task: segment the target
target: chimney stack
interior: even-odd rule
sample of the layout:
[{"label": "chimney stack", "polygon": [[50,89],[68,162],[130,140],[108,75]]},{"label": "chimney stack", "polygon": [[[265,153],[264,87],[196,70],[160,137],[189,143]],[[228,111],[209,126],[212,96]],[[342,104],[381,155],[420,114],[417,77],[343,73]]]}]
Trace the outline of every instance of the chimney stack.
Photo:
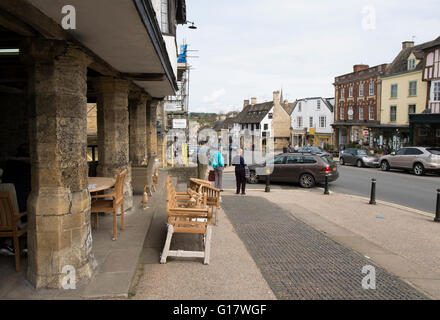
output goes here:
[{"label": "chimney stack", "polygon": [[353,68],[354,72],[357,72],[368,69],[369,67],[369,65],[361,64],[356,64],[358,65],[354,65]]},{"label": "chimney stack", "polygon": [[244,102],[243,109],[249,105],[249,100],[244,100]]},{"label": "chimney stack", "polygon": [[255,105],[257,102],[257,98],[256,97],[252,97],[251,100],[251,105]]},{"label": "chimney stack", "polygon": [[402,42],[402,50],[412,47],[414,47],[414,41],[406,41]]},{"label": "chimney stack", "polygon": [[274,103],[276,102],[280,103],[280,92],[278,91],[274,91],[273,94],[273,99]]}]

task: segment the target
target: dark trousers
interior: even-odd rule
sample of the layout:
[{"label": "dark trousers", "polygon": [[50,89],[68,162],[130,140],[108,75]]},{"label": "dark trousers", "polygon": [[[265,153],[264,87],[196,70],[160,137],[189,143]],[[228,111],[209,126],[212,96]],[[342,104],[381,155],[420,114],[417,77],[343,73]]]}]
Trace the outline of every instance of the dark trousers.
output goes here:
[{"label": "dark trousers", "polygon": [[243,194],[245,193],[246,183],[245,171],[237,171],[235,172],[236,180],[236,187],[237,185],[236,193],[239,193],[241,188]]}]

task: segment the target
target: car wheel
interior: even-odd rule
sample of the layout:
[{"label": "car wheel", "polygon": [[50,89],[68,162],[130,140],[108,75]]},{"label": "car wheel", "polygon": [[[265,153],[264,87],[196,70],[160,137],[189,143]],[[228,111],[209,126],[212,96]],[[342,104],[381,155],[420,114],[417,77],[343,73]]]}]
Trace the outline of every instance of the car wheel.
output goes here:
[{"label": "car wheel", "polygon": [[381,166],[381,170],[384,171],[388,171],[390,170],[390,166],[388,162],[389,161],[384,160],[386,161],[382,161]]},{"label": "car wheel", "polygon": [[421,176],[423,175],[425,170],[424,171],[424,167],[423,164],[419,163],[416,163],[413,168],[414,172],[417,176]]},{"label": "car wheel", "polygon": [[258,182],[258,176],[257,176],[255,171],[250,171],[250,175],[248,179],[248,182],[251,184],[257,184]]},{"label": "car wheel", "polygon": [[363,163],[362,160],[357,160],[356,164],[358,168],[359,166],[359,168],[363,167]]},{"label": "car wheel", "polygon": [[343,158],[341,157],[339,161],[340,165],[345,165],[345,162]]},{"label": "car wheel", "polygon": [[299,180],[300,186],[303,188],[311,188],[315,185],[315,181],[314,177],[310,174],[307,173],[302,175],[301,176]]}]

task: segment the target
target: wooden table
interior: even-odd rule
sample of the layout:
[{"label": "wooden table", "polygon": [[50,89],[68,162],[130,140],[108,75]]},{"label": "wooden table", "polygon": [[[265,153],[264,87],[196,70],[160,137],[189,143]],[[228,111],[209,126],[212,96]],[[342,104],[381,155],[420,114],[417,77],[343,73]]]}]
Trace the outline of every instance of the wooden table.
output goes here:
[{"label": "wooden table", "polygon": [[88,182],[89,186],[92,185],[96,185],[96,187],[94,188],[89,188],[89,192],[92,193],[101,191],[109,189],[115,186],[115,180],[114,178],[102,177],[88,177]]}]

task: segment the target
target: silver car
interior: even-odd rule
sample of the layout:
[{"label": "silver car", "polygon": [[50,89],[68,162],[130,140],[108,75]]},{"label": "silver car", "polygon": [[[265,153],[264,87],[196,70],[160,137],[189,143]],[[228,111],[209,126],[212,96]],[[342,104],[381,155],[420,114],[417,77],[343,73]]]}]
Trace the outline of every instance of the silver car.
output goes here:
[{"label": "silver car", "polygon": [[372,167],[376,168],[379,166],[378,157],[373,155],[369,155],[366,150],[360,149],[344,149],[341,153],[339,160],[340,164],[344,165],[348,164],[355,165],[358,167]]},{"label": "silver car", "polygon": [[420,176],[427,172],[440,172],[440,148],[420,147],[406,147],[388,155],[382,156],[379,160],[380,167],[384,171],[388,171],[391,169],[399,169],[407,171],[413,171],[416,175]]}]

